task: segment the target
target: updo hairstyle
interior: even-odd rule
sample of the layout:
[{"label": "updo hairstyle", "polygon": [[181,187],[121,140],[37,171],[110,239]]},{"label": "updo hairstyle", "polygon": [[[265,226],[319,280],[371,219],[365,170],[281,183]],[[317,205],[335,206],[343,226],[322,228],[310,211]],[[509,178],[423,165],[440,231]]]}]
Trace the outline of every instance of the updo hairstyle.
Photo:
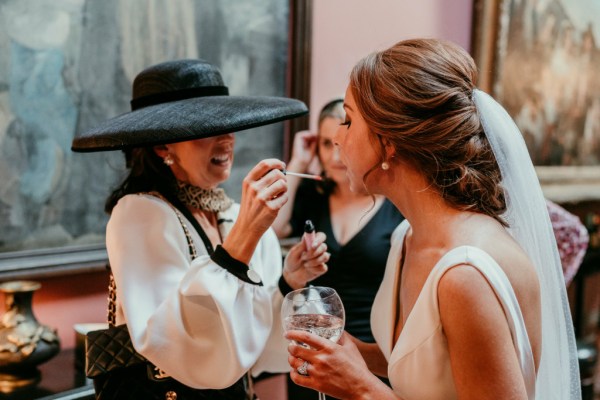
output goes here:
[{"label": "updo hairstyle", "polygon": [[370,129],[370,133],[381,146],[381,162],[390,160],[384,160],[383,143],[389,143],[395,148],[395,156],[408,163],[423,174],[448,203],[458,209],[483,213],[491,216],[506,225],[501,216],[506,211],[506,202],[501,184],[501,174],[492,150],[486,137],[472,97],[477,74],[475,63],[465,50],[449,42],[433,39],[404,40],[386,50],[369,55],[355,66],[350,77],[350,89],[355,99],[357,107]]}]

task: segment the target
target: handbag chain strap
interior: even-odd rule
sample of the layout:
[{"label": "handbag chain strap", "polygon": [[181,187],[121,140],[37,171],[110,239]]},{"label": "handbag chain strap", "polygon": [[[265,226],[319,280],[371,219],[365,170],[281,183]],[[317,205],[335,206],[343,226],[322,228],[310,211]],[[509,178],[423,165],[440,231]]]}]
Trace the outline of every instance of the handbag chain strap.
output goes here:
[{"label": "handbag chain strap", "polygon": [[107,318],[109,327],[116,327],[116,286],[113,274],[112,275],[112,271],[109,278],[108,297],[108,314]]}]

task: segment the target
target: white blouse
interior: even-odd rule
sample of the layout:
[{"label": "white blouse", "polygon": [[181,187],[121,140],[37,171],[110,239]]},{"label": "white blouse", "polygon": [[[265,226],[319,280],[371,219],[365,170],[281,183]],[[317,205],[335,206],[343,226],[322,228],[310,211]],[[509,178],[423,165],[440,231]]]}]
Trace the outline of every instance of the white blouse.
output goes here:
[{"label": "white blouse", "polygon": [[[250,369],[255,376],[264,371],[277,372],[288,371],[287,356],[287,342],[284,338],[280,318],[282,296],[277,285],[282,269],[282,258],[278,240],[271,229],[260,239],[249,266],[262,278],[263,286],[244,282],[213,261],[208,254],[203,242],[188,220],[181,216],[189,230],[198,254],[197,258],[191,262],[186,237],[180,222],[170,205],[156,196],[142,194],[124,196],[114,208],[107,227],[106,243],[111,267],[117,287],[117,324],[127,324],[135,349],[164,372],[186,385],[196,388],[222,389],[232,385]],[[219,219],[236,220],[240,205],[235,204],[226,211],[219,214]]]}]

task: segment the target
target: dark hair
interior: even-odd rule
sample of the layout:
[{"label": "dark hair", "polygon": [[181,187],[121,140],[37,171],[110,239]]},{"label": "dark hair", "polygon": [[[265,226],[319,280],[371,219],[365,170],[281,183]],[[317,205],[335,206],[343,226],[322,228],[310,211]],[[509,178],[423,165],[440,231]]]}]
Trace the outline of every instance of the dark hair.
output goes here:
[{"label": "dark hair", "polygon": [[128,175],[124,180],[108,197],[105,204],[105,211],[110,214],[120,198],[126,195],[131,194],[156,191],[169,198],[177,182],[170,168],[164,164],[162,159],[157,155],[152,147],[143,147],[124,150],[126,158],[126,165],[130,170]]},{"label": "dark hair", "polygon": [[[478,212],[489,215],[506,225],[501,216],[506,211],[506,202],[501,184],[501,174],[492,150],[486,137],[472,97],[477,75],[475,63],[466,51],[453,43],[432,39],[417,39],[400,42],[386,50],[369,55],[355,66],[350,76],[350,87],[358,108],[370,129],[370,133],[381,146],[381,161],[384,161],[383,143],[390,143],[395,149],[395,153],[424,174],[433,188],[437,190],[447,202],[458,209]],[[378,164],[368,171],[364,178],[379,166]]]}]

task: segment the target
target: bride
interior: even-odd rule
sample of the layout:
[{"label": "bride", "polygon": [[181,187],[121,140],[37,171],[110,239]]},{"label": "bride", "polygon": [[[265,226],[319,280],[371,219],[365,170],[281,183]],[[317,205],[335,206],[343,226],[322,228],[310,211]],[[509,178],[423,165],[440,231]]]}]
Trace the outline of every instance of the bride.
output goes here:
[{"label": "bride", "polygon": [[[519,130],[503,108],[488,95],[475,88],[476,68],[472,58],[461,48],[448,42],[424,39],[404,41],[360,61],[352,71],[344,103],[347,117],[334,136],[353,189],[387,196],[407,219],[395,231],[385,275],[374,305],[370,321],[378,344],[369,346],[345,333],[337,345],[306,332],[290,331],[286,338],[308,344],[310,348],[291,345],[289,361],[294,382],[342,399],[577,399],[581,398],[574,337],[558,253],[541,189]],[[374,374],[388,376],[393,388],[386,387]]]}]

